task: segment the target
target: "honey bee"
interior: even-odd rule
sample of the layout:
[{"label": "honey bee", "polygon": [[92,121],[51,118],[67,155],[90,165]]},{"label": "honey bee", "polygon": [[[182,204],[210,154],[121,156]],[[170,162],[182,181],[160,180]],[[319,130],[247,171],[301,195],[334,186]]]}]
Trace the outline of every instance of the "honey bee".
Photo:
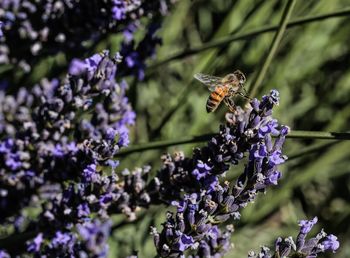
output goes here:
[{"label": "honey bee", "polygon": [[217,109],[221,102],[223,102],[227,105],[232,113],[235,109],[235,104],[231,98],[237,95],[250,99],[247,94],[244,88],[244,84],[246,80],[245,75],[241,71],[237,70],[232,73],[227,75],[223,78],[205,74],[199,73],[195,74],[194,78],[198,80],[205,85],[206,85],[211,92],[206,104],[206,109],[208,113],[215,111]]}]

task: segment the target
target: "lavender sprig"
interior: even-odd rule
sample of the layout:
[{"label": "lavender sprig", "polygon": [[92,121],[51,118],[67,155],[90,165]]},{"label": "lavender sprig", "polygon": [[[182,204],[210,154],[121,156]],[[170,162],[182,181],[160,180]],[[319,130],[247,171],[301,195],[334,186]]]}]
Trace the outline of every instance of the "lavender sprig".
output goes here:
[{"label": "lavender sprig", "polygon": [[[147,203],[149,198],[146,193],[142,193],[141,177],[148,176],[149,167],[139,168],[131,172],[126,170],[122,172],[121,178],[117,176],[113,171],[110,176],[95,166],[90,165],[80,174],[80,181],[73,182],[63,187],[62,193],[52,199],[47,201],[43,204],[42,211],[37,220],[31,222],[30,229],[35,232],[39,232],[35,238],[27,242],[27,252],[37,255],[51,254],[56,257],[65,254],[72,255],[76,257],[83,252],[94,257],[107,257],[107,246],[106,241],[108,237],[111,224],[109,218],[110,214],[122,213],[126,214],[130,220],[136,219],[134,211],[137,207],[133,200],[142,200],[143,197]],[[104,230],[100,234],[98,230]],[[84,236],[81,232],[87,232]],[[83,229],[87,227],[92,230]],[[103,234],[103,238],[99,235]]]},{"label": "lavender sprig", "polygon": [[[275,119],[271,117],[273,105],[278,104],[279,99],[278,92],[274,90],[268,96],[264,96],[260,103],[256,98],[250,103],[250,107],[245,110],[238,108],[235,113],[228,113],[227,118],[228,124],[220,126],[220,132],[209,141],[207,146],[195,149],[192,158],[185,158],[182,153],[176,153],[174,157],[167,155],[162,156],[163,166],[147,190],[153,194],[151,196],[154,201],[160,200],[170,203],[174,200],[179,200],[183,199],[182,193],[199,193],[203,191],[211,192],[216,190],[216,188],[219,184],[219,177],[225,174],[231,165],[235,165],[247,155],[249,155],[249,161],[244,172],[240,177],[236,184],[236,191],[241,191],[244,185],[248,186],[255,191],[263,191],[269,185],[277,183],[280,173],[277,169],[277,165],[283,163],[286,158],[281,151],[282,146],[289,129],[284,126],[280,127]],[[276,136],[277,138],[273,143],[272,136]]]},{"label": "lavender sprig", "polygon": [[333,253],[338,249],[340,244],[335,235],[329,234],[329,235],[322,230],[314,237],[307,240],[306,239],[307,234],[311,231],[312,227],[317,223],[317,216],[313,220],[301,220],[299,223],[300,231],[296,239],[296,244],[291,236],[287,238],[283,239],[280,237],[276,240],[275,245],[275,250],[272,255],[269,248],[265,246],[262,247],[260,252],[256,254],[252,250],[248,255],[249,258],[261,258],[259,257],[270,258],[286,257],[295,258],[316,258],[319,254],[324,253],[327,251],[332,251]]},{"label": "lavender sprig", "polygon": [[[268,186],[277,184],[281,174],[276,167],[285,161],[286,157],[282,153],[282,146],[289,129],[283,126],[279,126],[276,120],[272,119],[272,109],[279,101],[278,91],[272,90],[269,96],[264,96],[261,102],[256,99],[250,102],[251,107],[244,110],[238,108],[236,112],[227,114],[228,124],[221,127],[220,134],[214,137],[205,148],[194,150],[193,159],[186,159],[181,155],[175,156],[174,162],[169,155],[164,163],[164,167],[158,174],[159,199],[167,201],[174,200],[170,202],[178,208],[176,214],[168,213],[167,220],[163,225],[163,229],[160,233],[152,229],[156,248],[158,253],[161,257],[180,257],[187,249],[195,249],[197,255],[201,255],[221,257],[228,249],[229,243],[219,245],[214,241],[223,237],[216,226],[231,218],[240,219],[240,209],[245,207],[250,202],[254,201],[259,192],[264,192]],[[248,154],[248,162],[243,173],[238,178],[232,189],[230,183],[226,181],[221,185],[219,179],[229,168],[231,164],[236,164],[243,159],[245,154]],[[271,136],[278,137],[273,141]],[[226,231],[223,235],[230,235]]]},{"label": "lavender sprig", "polygon": [[[254,201],[259,192],[265,192],[267,187],[278,183],[282,173],[276,168],[285,161],[287,157],[282,154],[282,146],[289,129],[284,126],[279,126],[276,120],[271,117],[273,106],[279,103],[278,91],[272,90],[269,96],[264,96],[261,102],[255,99],[250,102],[251,107],[244,110],[238,108],[234,114],[228,113],[226,117],[228,124],[222,127],[219,135],[214,137],[207,147],[195,150],[193,159],[185,159],[181,154],[175,155],[174,162],[170,156],[166,156],[164,168],[159,173],[159,177],[167,179],[157,181],[160,190],[162,200],[173,200],[171,204],[177,207],[176,213],[168,212],[166,221],[160,233],[155,227],[151,229],[158,255],[162,257],[181,257],[186,253],[193,257],[222,257],[230,248],[230,237],[233,231],[232,225],[228,227],[224,233],[218,229],[218,225],[232,218],[236,220],[240,219],[240,209],[244,208],[248,203]],[[313,239],[305,241],[306,235],[318,220],[300,222],[301,229],[295,245],[291,238],[279,239],[276,243],[275,257],[285,257],[294,248],[297,252],[294,257],[301,254],[305,257],[316,257],[318,253],[328,250],[335,251],[339,245],[336,237],[332,235],[327,236],[323,231]],[[245,156],[248,152],[248,160],[243,172],[232,186],[226,181],[220,184],[219,177],[227,171],[230,164],[235,164]],[[256,257],[269,257],[269,248],[263,247],[261,251]],[[272,136],[277,137],[273,142]],[[181,193],[186,193],[182,197]]]},{"label": "lavender sprig", "polygon": [[162,39],[155,35],[160,26],[156,24],[150,24],[147,29],[147,31],[143,39],[136,45],[133,34],[137,26],[131,23],[124,32],[125,39],[121,47],[121,55],[125,56],[122,69],[127,73],[133,73],[139,80],[143,80],[145,75],[145,66],[146,68],[145,60],[150,57],[152,59],[155,55],[155,46],[162,44]]},{"label": "lavender sprig", "polygon": [[[21,87],[16,97],[0,92],[0,135],[2,139],[0,143],[0,161],[1,165],[0,174],[0,221],[4,221],[9,216],[13,215],[22,207],[50,195],[50,191],[55,190],[51,195],[56,195],[65,181],[81,179],[86,170],[86,179],[88,173],[87,169],[96,166],[108,166],[114,169],[117,164],[112,158],[120,148],[128,144],[128,125],[134,124],[135,114],[131,109],[125,96],[125,83],[118,84],[115,80],[116,65],[106,52],[102,55],[95,55],[85,61],[86,65],[79,72],[68,76],[63,80],[44,80],[30,90]],[[48,187],[58,183],[57,187]]]},{"label": "lavender sprig", "polygon": [[53,257],[107,257],[108,251],[107,238],[108,240],[111,223],[108,221],[103,223],[96,219],[91,221],[86,221],[75,225],[74,230],[64,232],[58,231],[53,232],[53,236],[45,236],[44,233],[39,233],[32,241],[28,241],[27,246],[28,246],[27,251],[37,256],[44,254]]}]

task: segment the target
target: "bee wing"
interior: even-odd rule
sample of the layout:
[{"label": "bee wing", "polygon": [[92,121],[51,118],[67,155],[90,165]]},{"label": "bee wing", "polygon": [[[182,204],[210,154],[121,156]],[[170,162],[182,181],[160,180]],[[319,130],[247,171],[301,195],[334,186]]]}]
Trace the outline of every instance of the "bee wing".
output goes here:
[{"label": "bee wing", "polygon": [[214,91],[216,87],[217,86],[222,84],[222,78],[210,75],[202,74],[203,73],[198,73],[194,75],[194,78],[201,82],[202,83],[207,86],[210,91]]}]

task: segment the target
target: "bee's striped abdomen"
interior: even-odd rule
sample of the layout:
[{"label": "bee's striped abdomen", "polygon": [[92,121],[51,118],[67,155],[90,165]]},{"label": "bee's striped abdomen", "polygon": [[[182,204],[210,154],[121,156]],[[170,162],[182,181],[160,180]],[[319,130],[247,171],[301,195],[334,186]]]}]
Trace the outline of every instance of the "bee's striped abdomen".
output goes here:
[{"label": "bee's striped abdomen", "polygon": [[215,111],[216,109],[225,97],[227,94],[227,88],[225,87],[217,87],[216,86],[215,91],[211,92],[211,93],[207,101],[206,107],[207,113]]}]

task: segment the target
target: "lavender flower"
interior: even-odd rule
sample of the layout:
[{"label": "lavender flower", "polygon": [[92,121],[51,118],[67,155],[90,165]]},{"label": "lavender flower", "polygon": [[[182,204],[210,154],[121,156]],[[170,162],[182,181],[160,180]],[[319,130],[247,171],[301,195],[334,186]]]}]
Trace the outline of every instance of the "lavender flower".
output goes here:
[{"label": "lavender flower", "polygon": [[108,239],[111,223],[107,221],[103,223],[98,220],[87,221],[76,225],[74,230],[70,230],[65,232],[57,231],[54,234],[51,238],[46,237],[46,241],[43,241],[43,233],[39,233],[35,239],[27,242],[28,252],[33,254],[38,257],[44,254],[53,257],[107,257],[108,251],[107,239]]},{"label": "lavender flower", "polygon": [[[84,248],[86,251],[86,256],[91,255],[98,257],[106,257],[108,254],[108,248],[107,241],[109,236],[111,224],[110,220],[104,223],[102,223],[96,219],[95,221],[77,225],[79,236],[84,244]],[[80,255],[83,253],[80,251]]]},{"label": "lavender flower", "polygon": [[300,231],[298,235],[296,242],[297,252],[302,254],[306,256],[315,257],[319,254],[329,250],[330,251],[335,252],[339,247],[339,243],[334,235],[328,235],[322,230],[316,237],[306,240],[306,235],[310,232],[312,228],[317,222],[317,217],[309,221],[305,220],[299,221]]},{"label": "lavender flower", "polygon": [[43,244],[43,234],[41,233],[39,233],[32,241],[28,242],[28,246],[27,248],[28,252],[33,253],[38,253],[40,249],[42,244]]},{"label": "lavender flower", "polygon": [[[0,2],[0,33],[2,30],[3,39],[0,43],[0,64],[16,64],[25,71],[29,72],[32,64],[36,62],[42,55],[63,52],[69,56],[82,56],[90,48],[109,33],[125,31],[127,27],[136,26],[140,28],[143,26],[140,20],[143,17],[154,17],[155,20],[160,14],[164,15],[169,6],[173,1],[162,0],[156,1],[142,1],[138,0],[128,1],[111,0],[101,1],[85,1],[73,0],[67,1],[59,0],[55,1],[47,0],[34,1],[24,0],[6,0]],[[144,62],[143,57],[138,57],[139,62]],[[156,42],[153,42],[148,45],[153,47]],[[136,55],[142,53],[132,52]]]},{"label": "lavender flower", "polygon": [[115,61],[108,56],[108,51],[101,55],[96,55],[84,61],[87,65],[85,69],[78,74],[68,76],[62,81],[55,79],[50,81],[44,80],[30,90],[21,87],[16,97],[0,92],[0,134],[2,138],[0,142],[0,161],[1,165],[0,174],[0,222],[4,220],[29,203],[41,196],[45,195],[40,189],[56,183],[63,184],[65,180],[78,180],[87,181],[96,180],[96,175],[91,174],[96,166],[110,166],[115,167],[116,163],[112,159],[119,149],[128,143],[128,131],[127,126],[134,123],[135,115],[131,109],[125,96],[125,85],[116,83],[115,79],[116,67]]},{"label": "lavender flower", "polygon": [[[220,127],[220,132],[209,141],[208,145],[200,149],[195,149],[192,158],[185,158],[182,153],[176,153],[174,157],[167,155],[162,156],[163,166],[147,191],[155,193],[151,196],[155,202],[158,200],[168,201],[179,200],[183,198],[181,193],[199,193],[202,191],[212,192],[216,191],[219,184],[219,176],[223,175],[229,169],[230,165],[235,165],[248,154],[248,163],[245,170],[236,183],[235,190],[239,193],[242,191],[244,186],[250,186],[250,190],[246,189],[245,196],[246,200],[241,202],[247,202],[254,199],[257,192],[263,191],[267,186],[276,184],[281,175],[277,168],[278,165],[283,163],[286,159],[281,150],[285,137],[289,130],[288,127],[278,125],[277,121],[271,118],[272,108],[278,99],[276,99],[277,91],[273,90],[269,96],[264,96],[261,102],[256,99],[252,100],[251,107],[246,110],[238,108],[235,114],[227,113],[227,124]],[[271,137],[277,137],[274,142]]]},{"label": "lavender flower", "polygon": [[[277,121],[271,118],[272,108],[278,101],[278,91],[272,90],[269,96],[264,96],[261,102],[255,99],[251,103],[251,108],[244,110],[238,108],[234,114],[230,113],[227,116],[228,123],[220,128],[220,134],[212,138],[207,147],[195,150],[192,159],[187,159],[181,154],[177,154],[174,159],[168,155],[164,157],[164,166],[158,174],[157,180],[158,194],[157,198],[170,201],[177,209],[176,214],[168,213],[167,220],[163,225],[163,229],[160,234],[153,228],[154,239],[158,254],[163,257],[177,257],[183,255],[186,250],[196,249],[196,255],[207,257],[221,257],[229,248],[229,237],[222,236],[216,225],[225,222],[230,218],[240,219],[240,209],[254,200],[258,192],[264,192],[269,185],[276,185],[281,175],[276,166],[283,163],[286,159],[281,150],[288,128],[278,125]],[[232,188],[227,180],[221,184],[219,179],[229,168],[231,164],[237,164],[248,153],[248,162],[243,173],[239,177]],[[220,245],[215,242],[219,239],[225,239]],[[272,136],[278,137],[273,142]]]},{"label": "lavender flower", "polygon": [[53,228],[70,228],[75,224],[89,219],[91,214],[97,214],[102,218],[107,219],[109,214],[118,213],[123,213],[128,216],[131,221],[136,218],[134,211],[143,202],[148,204],[150,199],[147,193],[143,191],[145,181],[148,175],[149,167],[139,168],[131,172],[125,170],[121,179],[114,172],[110,175],[105,175],[102,171],[97,170],[95,166],[88,166],[86,170],[89,170],[88,180],[86,177],[85,170],[81,176],[81,182],[69,185],[63,189],[63,193],[52,200],[48,206],[44,208],[38,226],[38,230],[44,229],[49,225]]},{"label": "lavender flower", "polygon": [[0,258],[10,258],[10,255],[5,251],[0,249]]},{"label": "lavender flower", "polygon": [[[63,191],[63,193],[44,205],[39,219],[35,225],[35,231],[41,232],[38,237],[28,243],[27,251],[32,253],[41,254],[52,253],[56,256],[61,256],[62,248],[61,243],[65,245],[64,252],[75,255],[78,249],[81,255],[83,251],[88,255],[97,255],[93,257],[106,257],[108,252],[108,247],[106,243],[108,237],[111,224],[108,222],[109,214],[120,213],[125,213],[131,221],[136,218],[134,211],[143,199],[145,203],[149,203],[149,198],[147,194],[142,192],[144,187],[142,184],[149,171],[149,167],[145,167],[131,172],[127,171],[123,172],[122,181],[114,172],[110,176],[104,175],[102,171],[97,171],[96,166],[87,166],[89,177],[94,180],[84,180],[86,171],[81,175],[82,181],[79,183],[70,183]],[[95,216],[107,221],[101,224],[100,221],[90,221]],[[42,246],[41,243],[43,233],[44,235],[45,243],[52,243],[47,246]],[[37,238],[40,238],[39,245]],[[76,230],[79,234],[74,233]]]},{"label": "lavender flower", "polygon": [[[174,158],[168,155],[164,156],[163,161],[164,166],[159,172],[154,184],[159,191],[157,196],[151,195],[152,198],[158,198],[163,201],[168,201],[177,208],[176,214],[168,212],[166,221],[160,233],[153,227],[152,232],[158,255],[162,257],[180,257],[186,253],[196,257],[222,257],[229,249],[230,244],[229,239],[230,231],[224,233],[225,237],[220,234],[217,226],[231,218],[235,220],[240,219],[240,210],[250,202],[254,201],[259,192],[265,192],[268,186],[276,185],[281,177],[281,173],[278,169],[278,165],[284,163],[286,159],[282,152],[282,146],[289,129],[284,126],[280,126],[277,121],[271,117],[273,106],[279,103],[278,91],[272,90],[269,96],[264,96],[261,102],[256,99],[252,100],[248,109],[244,110],[238,108],[235,113],[227,113],[226,118],[228,123],[220,128],[220,134],[213,137],[206,147],[195,150],[192,159],[187,159],[180,153],[176,154]],[[317,220],[308,221],[300,221],[301,231],[296,245],[291,238],[283,240],[279,239],[276,243],[276,249],[282,257],[288,255],[293,250],[298,250],[312,255],[326,249],[336,250],[338,243],[333,236],[326,238],[317,245],[309,241],[307,246],[311,246],[312,250],[306,250],[303,240]],[[248,154],[247,163],[243,172],[232,186],[227,180],[220,184],[219,176],[224,176],[230,165],[234,165],[241,161]],[[269,248],[263,248],[258,257],[269,257]],[[224,239],[221,244],[216,243],[216,239]],[[255,256],[252,252],[251,257]]]},{"label": "lavender flower", "polygon": [[159,25],[154,24],[150,24],[144,37],[142,41],[137,45],[133,39],[133,34],[132,34],[135,30],[136,26],[130,27],[130,26],[124,31],[124,35],[126,35],[126,40],[123,42],[121,50],[121,55],[125,56],[123,64],[124,64],[123,70],[129,71],[137,76],[139,80],[143,80],[144,76],[144,71],[146,66],[144,61],[149,57],[155,57],[155,47],[162,42],[160,38],[155,35],[155,34],[159,27]]},{"label": "lavender flower", "polygon": [[299,226],[301,226],[299,234],[298,233],[296,245],[293,240],[292,237],[290,237],[283,239],[280,237],[276,240],[275,245],[275,249],[274,254],[271,254],[270,249],[264,246],[258,254],[253,253],[255,252],[250,252],[248,256],[249,258],[258,257],[270,258],[275,257],[295,257],[316,258],[320,254],[329,251],[335,252],[339,247],[339,243],[336,236],[332,235],[333,234],[328,235],[322,230],[313,238],[306,240],[306,235],[310,232],[312,228],[317,222],[317,216],[315,218],[309,221],[303,220],[299,222]]},{"label": "lavender flower", "polygon": [[4,22],[0,21],[0,39],[3,35],[3,30],[2,32],[3,23]]}]

